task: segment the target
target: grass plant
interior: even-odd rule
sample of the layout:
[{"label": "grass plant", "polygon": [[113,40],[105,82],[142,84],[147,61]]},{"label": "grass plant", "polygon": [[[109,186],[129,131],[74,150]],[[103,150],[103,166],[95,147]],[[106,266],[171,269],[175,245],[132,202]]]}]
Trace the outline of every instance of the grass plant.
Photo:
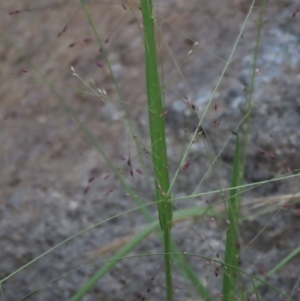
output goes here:
[{"label": "grass plant", "polygon": [[[89,5],[85,1],[80,0],[80,5],[96,41],[100,49],[118,99],[117,105],[104,89],[98,88],[93,79],[89,82],[83,79],[75,67],[71,66],[71,74],[86,88],[85,93],[95,96],[105,104],[109,104],[123,124],[133,141],[140,164],[147,172],[147,182],[156,199],[150,201],[139,195],[136,189],[117,165],[111,161],[103,146],[88,127],[81,119],[78,113],[59,92],[55,84],[42,73],[32,59],[14,38],[1,29],[2,38],[8,40],[19,54],[59,101],[68,115],[72,117],[80,130],[102,158],[122,188],[136,207],[96,223],[74,234],[4,277],[0,281],[0,288],[15,276],[59,247],[63,247],[69,241],[80,239],[80,235],[100,226],[104,227],[111,221],[119,217],[138,211],[142,214],[146,222],[143,228],[120,247],[110,259],[90,264],[68,272],[55,278],[31,291],[18,300],[28,299],[47,285],[55,283],[58,279],[69,276],[86,267],[101,265],[97,271],[70,297],[69,301],[81,301],[97,283],[115,268],[119,262],[138,256],[143,257],[152,256],[163,257],[165,301],[177,300],[173,276],[178,272],[186,285],[190,299],[214,301],[220,298],[224,301],[239,300],[262,300],[259,289],[263,285],[270,288],[288,300],[294,300],[290,294],[270,283],[267,279],[282,268],[300,253],[299,247],[290,252],[262,277],[247,272],[244,268],[239,266],[239,259],[245,249],[240,228],[241,222],[264,214],[264,208],[253,213],[243,214],[243,208],[249,205],[244,198],[244,194],[262,185],[293,179],[300,175],[298,170],[256,183],[244,184],[244,178],[251,122],[251,113],[254,106],[253,99],[263,24],[265,10],[268,3],[263,0],[259,5],[253,0],[249,8],[238,35],[211,96],[202,114],[196,110],[194,104],[189,104],[192,115],[197,117],[196,128],[185,145],[176,167],[172,172],[168,155],[172,153],[166,130],[166,117],[169,111],[166,107],[164,93],[170,88],[173,78],[178,74],[185,80],[182,70],[198,45],[195,41],[181,64],[177,62],[160,27],[158,7],[149,0],[140,0],[141,15],[139,20],[131,2],[120,3],[124,9],[131,12],[144,44],[144,67],[147,101],[148,122],[146,127],[150,137],[148,141],[141,138],[140,133],[131,116],[130,107],[122,93],[122,89],[115,74]],[[193,193],[181,197],[176,195],[176,185],[183,173],[192,167],[188,159],[199,136],[205,132],[201,130],[204,121],[232,61],[236,50],[254,9],[259,10],[257,25],[257,32],[253,60],[251,83],[247,91],[247,112],[229,140],[235,139],[235,147],[231,169],[231,184],[225,188],[219,181],[215,165],[219,161],[226,143],[214,157],[209,158],[210,166],[203,179],[198,181]],[[225,222],[226,230],[222,235],[222,256],[214,249],[212,257],[185,251],[177,242],[172,232],[174,225],[187,221],[191,223],[189,227],[197,233],[197,223],[203,223],[207,218],[213,224],[216,220]],[[216,277],[221,282],[222,291],[214,295],[205,278],[199,276],[191,260],[197,258],[207,263],[207,274],[213,270]],[[134,255],[130,253],[147,237],[154,232],[163,247],[163,252]],[[165,42],[176,69],[169,82],[165,80],[163,66],[160,71],[158,50]],[[210,171],[215,172],[218,189],[205,192],[197,192]],[[181,208],[182,204],[192,199],[196,200],[217,194],[215,203]],[[134,169],[130,155],[125,159],[129,172],[129,179],[133,178],[134,173],[143,173],[138,169]],[[280,203],[266,209],[280,212],[284,209]],[[152,298],[141,294],[138,299],[144,301]],[[248,200],[252,205],[259,204],[260,200]],[[152,209],[153,205],[157,206],[157,219]],[[119,104],[126,114],[119,114]],[[264,228],[257,235],[254,240],[266,229]],[[218,224],[215,231],[222,230]],[[4,290],[1,297],[5,300]],[[125,295],[124,300],[131,299]],[[14,10],[11,15],[18,14]],[[247,288],[242,283],[247,282]]]}]

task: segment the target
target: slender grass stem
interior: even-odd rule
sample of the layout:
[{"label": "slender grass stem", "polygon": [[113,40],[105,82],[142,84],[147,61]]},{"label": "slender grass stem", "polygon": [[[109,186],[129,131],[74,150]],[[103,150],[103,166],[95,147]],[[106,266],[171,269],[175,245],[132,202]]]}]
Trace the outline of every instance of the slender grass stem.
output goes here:
[{"label": "slender grass stem", "polygon": [[149,126],[151,135],[152,155],[152,160],[155,177],[156,200],[162,199],[163,200],[158,206],[158,212],[160,225],[164,235],[165,265],[166,288],[167,300],[172,301],[173,297],[172,272],[171,258],[170,254],[171,248],[171,236],[172,214],[172,202],[169,193],[169,178],[168,165],[167,150],[165,132],[165,127],[163,99],[162,95],[157,66],[156,43],[154,28],[154,20],[152,2],[151,0],[141,0],[141,5],[143,21],[145,57],[146,77],[149,120]]},{"label": "slender grass stem", "polygon": [[236,211],[240,208],[237,205],[238,198],[237,195],[237,189],[239,166],[239,139],[237,136],[234,158],[232,176],[231,187],[234,187],[236,189],[230,190],[230,195],[229,202],[227,208],[228,226],[226,238],[225,249],[225,256],[224,263],[230,265],[224,269],[223,278],[223,284],[222,299],[223,301],[234,300],[234,294],[236,282],[236,276],[234,272],[235,271],[234,267],[237,267],[237,249],[236,245],[238,241],[238,220],[239,212]]}]

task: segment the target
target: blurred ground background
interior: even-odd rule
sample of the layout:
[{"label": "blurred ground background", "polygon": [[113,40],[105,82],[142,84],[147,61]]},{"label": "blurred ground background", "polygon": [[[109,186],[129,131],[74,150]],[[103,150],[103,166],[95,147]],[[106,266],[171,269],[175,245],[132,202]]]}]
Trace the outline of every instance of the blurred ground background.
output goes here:
[{"label": "blurred ground background", "polygon": [[[114,177],[106,163],[82,133],[74,121],[42,78],[41,73],[73,109],[94,136],[113,164],[123,170],[127,181],[136,188],[137,194],[148,202],[153,201],[153,191],[145,169],[141,176],[135,169],[142,169],[132,136],[120,117],[126,115],[100,50],[81,5],[74,1],[2,1],[0,5],[1,42],[0,47],[1,75],[0,96],[0,160],[1,164],[0,197],[1,226],[0,231],[1,279],[51,247],[79,231],[114,215],[135,207]],[[183,0],[171,1],[161,0],[156,5],[160,30],[163,34],[160,41],[159,63],[163,66],[168,143],[170,147],[170,172],[176,171],[183,148],[188,143],[197,122],[196,115],[191,113],[187,100],[195,105],[200,116],[212,94],[250,7],[251,1],[230,0],[222,1]],[[300,4],[296,1],[267,1],[258,60],[250,135],[245,177],[245,184],[269,179],[300,167],[300,98],[300,13],[293,16]],[[234,143],[233,132],[247,112],[245,91],[250,83],[260,1],[256,1],[253,13],[213,102],[218,108],[210,107],[202,125],[205,132],[193,148],[188,158],[191,164],[187,172],[180,174],[173,193],[180,197],[192,193],[205,174],[198,193],[229,186]],[[134,131],[144,142],[141,148],[149,146],[143,60],[143,43],[137,21],[141,16],[137,1],[129,1],[124,7],[123,2],[86,1],[90,10],[131,117]],[[86,233],[54,251],[3,284],[3,301],[17,300],[39,286],[64,273],[94,261],[107,259],[116,249],[110,244],[130,237],[146,224],[142,214],[135,212],[117,218]],[[289,210],[275,210],[242,223],[242,239],[246,247],[242,257],[242,268],[260,277],[299,245],[300,220],[297,205],[292,205]],[[163,295],[161,257],[125,259],[108,275],[101,280],[83,300],[140,300],[145,293],[150,300],[159,300]],[[226,227],[221,219],[212,224],[205,218],[200,221],[185,222],[175,227],[174,234],[183,251],[209,256],[221,251]],[[89,267],[62,278],[30,296],[27,300],[68,300],[97,268]],[[299,191],[299,181],[291,179],[272,183],[251,190],[245,194],[245,199],[264,197],[261,201],[266,210],[281,201],[281,205]],[[268,281],[296,300],[300,299],[293,291],[298,282],[300,261],[299,255]],[[199,276],[213,293],[219,293],[220,281],[204,263],[190,260]],[[96,96],[77,78],[72,76],[71,67],[87,84],[92,79],[97,87],[105,90],[118,113]],[[155,236],[150,236],[132,254],[161,252],[161,247]],[[176,300],[188,300],[190,293],[181,277],[175,273]],[[178,203],[178,207],[201,205],[218,200],[219,196],[211,195],[204,199],[200,198]],[[213,159],[228,140],[214,171],[205,175],[210,166],[206,153]],[[263,300],[282,300],[278,293],[262,287]],[[130,156],[134,159],[134,177],[130,176],[126,162],[120,158]],[[199,43],[182,68],[182,76],[178,73],[174,61],[181,67],[195,41]],[[276,159],[258,154],[260,149],[272,154]],[[147,294],[150,279],[155,276],[151,291]],[[144,161],[150,170],[148,156],[143,154]],[[95,178],[89,186],[88,179]]]}]

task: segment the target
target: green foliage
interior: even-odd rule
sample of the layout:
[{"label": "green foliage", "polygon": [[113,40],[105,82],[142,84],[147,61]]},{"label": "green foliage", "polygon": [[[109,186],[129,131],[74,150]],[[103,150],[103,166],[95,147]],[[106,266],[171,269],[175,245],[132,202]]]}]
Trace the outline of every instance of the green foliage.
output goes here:
[{"label": "green foliage", "polygon": [[[226,210],[227,229],[225,243],[225,256],[223,261],[218,259],[205,257],[200,254],[184,254],[175,243],[172,236],[172,226],[174,222],[183,219],[192,219],[205,216],[212,217],[221,216],[220,212],[211,207],[193,207],[172,212],[176,201],[171,195],[172,189],[198,133],[198,128],[194,133],[182,157],[173,179],[170,182],[169,175],[168,152],[165,132],[164,83],[160,83],[156,51],[158,44],[155,33],[155,14],[151,0],[141,0],[141,9],[143,21],[142,33],[144,45],[147,97],[147,107],[149,119],[149,127],[151,139],[151,155],[152,171],[154,175],[154,183],[148,183],[155,189],[156,199],[153,203],[157,205],[158,221],[148,208],[151,204],[145,204],[145,200],[137,196],[133,188],[126,181],[105,153],[98,142],[73,109],[57,91],[55,87],[36,67],[30,58],[18,46],[11,37],[7,37],[27,62],[36,72],[57,98],[69,115],[73,117],[78,126],[105,161],[116,177],[138,208],[127,211],[96,224],[77,233],[35,258],[0,281],[0,286],[19,272],[59,247],[83,233],[112,219],[136,210],[140,211],[148,224],[131,240],[122,247],[107,261],[101,266],[97,272],[80,287],[70,301],[77,301],[82,299],[94,285],[113,269],[120,260],[127,259],[129,252],[151,233],[155,233],[165,248],[163,254],[165,264],[164,268],[166,283],[166,301],[173,301],[173,265],[180,272],[186,283],[191,284],[194,290],[201,299],[213,301],[214,298],[187,260],[188,256],[198,256],[212,262],[221,264],[223,269],[222,280],[222,301],[230,301],[239,298],[245,301],[245,292],[239,292],[237,286],[243,275],[251,277],[253,286],[248,292],[256,296],[256,300],[260,300],[258,288],[262,285],[267,285],[290,300],[288,296],[264,280],[249,274],[240,269],[238,264],[240,240],[240,213],[242,194],[256,185],[260,185],[294,177],[298,175],[288,175],[254,184],[243,185],[243,178],[246,159],[248,136],[250,125],[255,76],[263,18],[266,1],[262,1],[260,8],[259,21],[257,27],[257,36],[253,59],[252,82],[247,98],[248,104],[248,110],[245,117],[246,127],[243,132],[243,141],[240,140],[240,135],[236,135],[236,140],[230,187],[222,190],[222,194],[230,191],[228,200],[223,194],[224,206]],[[253,0],[247,16],[211,97],[198,125],[200,127],[234,55],[236,48],[251,14],[255,0]],[[100,47],[103,45],[94,22],[85,1],[80,0],[90,26]],[[265,275],[270,276],[283,267],[293,258],[300,253],[300,248],[294,250]],[[107,66],[121,103],[125,104],[122,94],[106,54],[104,50],[103,55]],[[124,104],[125,117],[130,133],[134,133],[128,111]],[[183,198],[194,198],[207,195],[194,193]],[[22,300],[42,287],[26,295]],[[139,151],[141,147],[136,142],[136,146]],[[206,193],[219,193],[220,190]],[[79,77],[74,71],[73,75]],[[211,162],[212,167],[215,161]]]}]

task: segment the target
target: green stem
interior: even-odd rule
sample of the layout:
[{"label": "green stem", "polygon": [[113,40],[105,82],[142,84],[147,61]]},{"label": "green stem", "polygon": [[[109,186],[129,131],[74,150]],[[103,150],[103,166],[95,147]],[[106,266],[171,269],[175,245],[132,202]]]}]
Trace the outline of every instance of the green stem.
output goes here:
[{"label": "green stem", "polygon": [[227,215],[229,223],[226,236],[225,249],[225,257],[224,262],[226,265],[224,266],[223,281],[222,300],[225,301],[234,300],[234,294],[236,283],[235,267],[237,267],[237,253],[236,244],[238,241],[238,220],[239,212],[236,211],[239,210],[237,203],[237,186],[238,182],[239,160],[239,137],[237,137],[234,158],[232,175],[231,186],[234,189],[230,191],[230,195],[229,202],[227,208]]},{"label": "green stem", "polygon": [[[253,57],[253,64],[252,69],[251,84],[248,91],[247,96],[247,103],[248,107],[246,120],[245,123],[245,127],[243,135],[242,134],[243,140],[243,146],[242,151],[240,156],[241,158],[241,162],[239,180],[239,185],[240,187],[243,183],[244,174],[245,170],[246,160],[248,145],[249,134],[250,132],[251,114],[253,106],[253,102],[252,98],[253,98],[255,80],[257,69],[257,63],[259,51],[261,32],[263,24],[263,18],[266,1],[263,0],[260,7],[259,18],[257,28],[256,43],[254,52]],[[240,207],[240,200],[238,205]]]},{"label": "green stem", "polygon": [[154,28],[154,21],[152,4],[152,0],[141,0],[141,5],[143,20],[145,57],[147,92],[149,119],[149,126],[151,135],[152,159],[155,177],[155,181],[156,199],[163,201],[158,203],[158,211],[160,226],[163,232],[164,238],[166,290],[167,294],[167,301],[173,301],[172,272],[171,257],[170,253],[171,249],[171,236],[172,214],[172,202],[169,193],[169,178],[168,165],[167,150],[165,132],[165,127],[163,99],[158,74],[157,65],[156,46]]}]

